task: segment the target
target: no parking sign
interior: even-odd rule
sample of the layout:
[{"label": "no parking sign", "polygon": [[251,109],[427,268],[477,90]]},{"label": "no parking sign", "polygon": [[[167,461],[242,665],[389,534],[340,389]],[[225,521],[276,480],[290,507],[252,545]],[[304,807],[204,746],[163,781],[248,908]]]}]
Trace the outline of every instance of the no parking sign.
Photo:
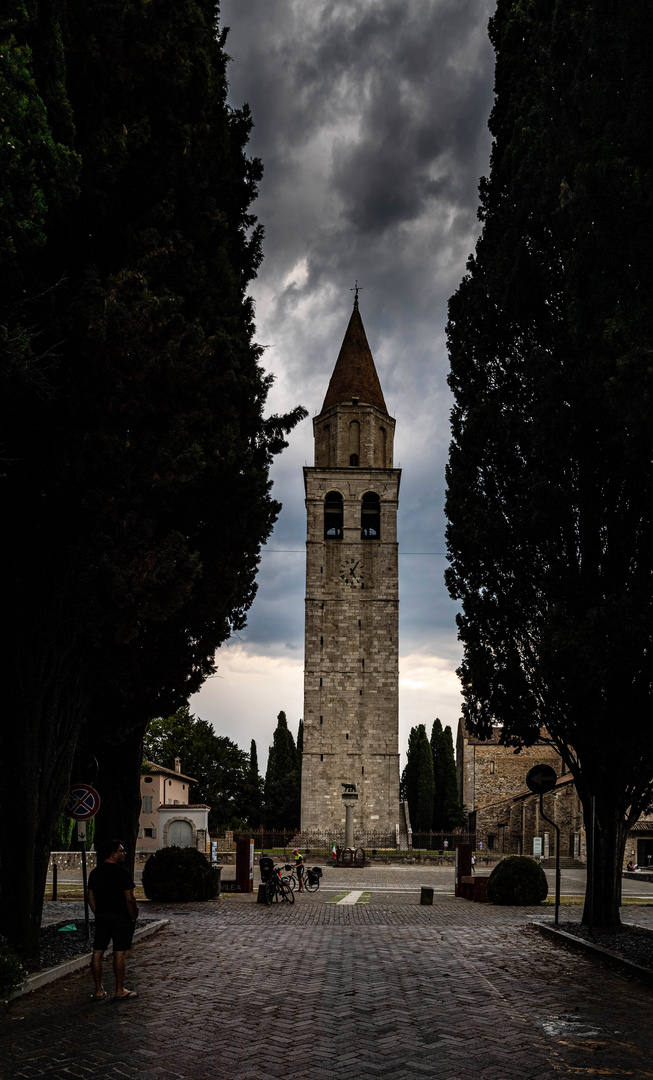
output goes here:
[{"label": "no parking sign", "polygon": [[78,783],[71,786],[66,805],[66,813],[77,821],[84,821],[96,816],[100,806],[100,796],[94,788],[87,784]]}]

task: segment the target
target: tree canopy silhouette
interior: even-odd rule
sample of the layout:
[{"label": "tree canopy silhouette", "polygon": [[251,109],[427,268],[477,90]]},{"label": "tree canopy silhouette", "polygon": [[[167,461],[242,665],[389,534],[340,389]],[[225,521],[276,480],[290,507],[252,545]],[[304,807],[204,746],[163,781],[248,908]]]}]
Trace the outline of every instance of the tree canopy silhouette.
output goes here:
[{"label": "tree canopy silhouette", "polygon": [[[154,0],[22,4],[12,0],[0,26],[6,66],[8,136],[18,151],[0,213],[0,242],[10,252],[0,325],[11,346],[2,357],[0,408],[5,466],[0,498],[3,526],[0,584],[7,633],[1,677],[6,721],[2,726],[3,802],[22,823],[19,831],[3,813],[0,928],[10,941],[35,952],[52,827],[61,810],[79,737],[99,761],[105,819],[129,844],[137,822],[140,745],[148,717],[173,713],[215,668],[214,650],[243,623],[254,596],[259,553],[280,509],[270,494],[269,466],[304,410],[266,419],[263,411],[271,379],[261,367],[247,287],[261,260],[261,230],[249,211],[262,167],[245,154],[251,121],[247,110],[227,106],[225,34],[218,26],[218,6],[208,0],[190,0],[180,5]],[[26,197],[35,203],[32,224],[25,221]],[[34,136],[39,144],[33,160],[25,145]]]},{"label": "tree canopy silhouette", "polygon": [[653,9],[641,0],[600,0],[590,6],[577,0],[500,0],[489,30],[496,53],[496,99],[489,126],[494,137],[490,176],[481,183],[482,234],[466,276],[449,306],[450,384],[455,397],[447,500],[450,592],[462,605],[464,715],[471,732],[480,737],[500,720],[507,745],[533,744],[544,726],[574,778],[589,827],[592,798],[596,808],[595,865],[587,868],[595,883],[594,922],[618,924],[623,849],[627,831],[650,801],[653,783],[653,603],[652,399],[653,281],[652,90]]}]

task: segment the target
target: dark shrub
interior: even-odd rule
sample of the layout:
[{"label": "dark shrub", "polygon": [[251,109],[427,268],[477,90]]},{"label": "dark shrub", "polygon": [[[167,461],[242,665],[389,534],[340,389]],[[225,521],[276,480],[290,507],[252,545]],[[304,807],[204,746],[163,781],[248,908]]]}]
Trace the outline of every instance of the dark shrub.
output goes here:
[{"label": "dark shrub", "polygon": [[495,905],[535,905],[546,899],[548,888],[546,876],[541,866],[528,856],[508,856],[496,865],[489,878],[487,888],[488,899]]},{"label": "dark shrub", "polygon": [[196,849],[171,846],[159,850],[152,854],[143,867],[142,881],[144,892],[150,900],[169,902],[205,901],[214,896],[217,890],[218,874],[209,864],[205,856]]},{"label": "dark shrub", "polygon": [[26,972],[19,958],[2,937],[0,940],[0,1002],[8,999],[12,992],[21,986],[26,976]]}]

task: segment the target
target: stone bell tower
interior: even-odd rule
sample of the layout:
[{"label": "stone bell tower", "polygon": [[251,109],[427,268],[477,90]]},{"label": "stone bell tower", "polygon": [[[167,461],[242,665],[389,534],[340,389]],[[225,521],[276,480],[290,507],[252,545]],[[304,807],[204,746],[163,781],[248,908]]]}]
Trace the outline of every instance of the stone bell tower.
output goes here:
[{"label": "stone bell tower", "polygon": [[400,470],[393,468],[394,419],[389,416],[358,308],[357,289],[354,307],[320,414],[314,418],[315,466],[304,468],[307,518],[304,708],[301,809],[301,830],[344,829],[346,804],[353,805],[354,834],[373,829],[394,837],[399,818],[398,688],[398,583],[397,516]]}]

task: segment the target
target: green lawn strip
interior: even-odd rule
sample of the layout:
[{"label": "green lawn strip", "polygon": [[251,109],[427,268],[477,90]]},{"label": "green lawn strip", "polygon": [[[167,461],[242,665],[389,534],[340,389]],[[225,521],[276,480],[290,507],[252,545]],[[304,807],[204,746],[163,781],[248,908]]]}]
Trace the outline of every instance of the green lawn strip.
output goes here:
[{"label": "green lawn strip", "polygon": [[362,904],[369,903],[371,898],[371,892],[363,892],[356,902],[358,904]]},{"label": "green lawn strip", "polygon": [[332,898],[326,901],[326,903],[337,903],[341,900],[348,895],[351,890],[347,890],[342,892],[338,893]]}]

